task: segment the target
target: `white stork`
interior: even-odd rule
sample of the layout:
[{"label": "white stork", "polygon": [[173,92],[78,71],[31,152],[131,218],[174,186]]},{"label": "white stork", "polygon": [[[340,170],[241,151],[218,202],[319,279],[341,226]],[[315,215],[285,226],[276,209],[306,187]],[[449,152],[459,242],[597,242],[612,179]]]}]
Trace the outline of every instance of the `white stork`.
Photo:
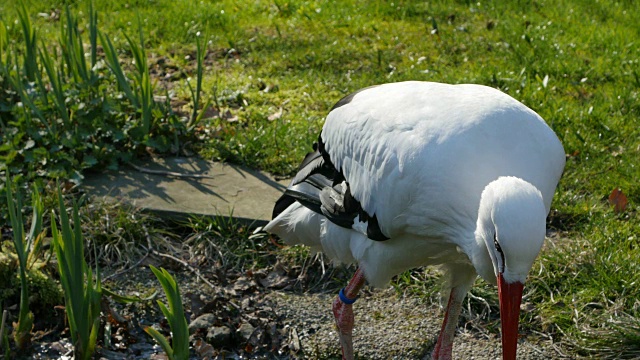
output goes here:
[{"label": "white stork", "polygon": [[377,287],[384,286],[393,276],[415,267],[440,264],[449,277],[450,294],[442,328],[433,352],[434,359],[451,359],[454,335],[463,300],[478,275],[489,283],[498,285],[502,332],[503,359],[516,359],[519,313],[524,281],[542,247],[546,230],[546,220],[555,190],[565,164],[565,152],[558,138],[538,114],[506,94],[489,87],[477,85],[452,85],[424,82],[402,82],[369,87],[344,97],[331,109],[313,152],[307,155],[287,190],[275,205],[273,219],[264,229],[291,243],[305,244],[341,263],[357,263],[358,269],[346,287],[342,289],[332,305],[344,359],[353,359],[352,332],[354,319],[352,305],[365,282]]}]

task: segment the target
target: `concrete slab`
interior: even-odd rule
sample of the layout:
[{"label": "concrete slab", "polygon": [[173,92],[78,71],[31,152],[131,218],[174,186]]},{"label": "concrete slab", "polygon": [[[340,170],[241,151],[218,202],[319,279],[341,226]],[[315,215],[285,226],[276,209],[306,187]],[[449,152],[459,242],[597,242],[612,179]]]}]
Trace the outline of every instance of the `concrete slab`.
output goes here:
[{"label": "concrete slab", "polygon": [[124,167],[120,170],[87,176],[82,186],[88,194],[95,197],[104,198],[108,201],[121,201],[150,212],[171,218],[180,219],[193,215],[218,216],[229,216],[259,226],[263,225],[271,219],[271,213],[275,202],[286,188],[288,181],[277,181],[269,174],[240,166],[215,162],[194,158],[162,158],[139,163],[132,167]]}]

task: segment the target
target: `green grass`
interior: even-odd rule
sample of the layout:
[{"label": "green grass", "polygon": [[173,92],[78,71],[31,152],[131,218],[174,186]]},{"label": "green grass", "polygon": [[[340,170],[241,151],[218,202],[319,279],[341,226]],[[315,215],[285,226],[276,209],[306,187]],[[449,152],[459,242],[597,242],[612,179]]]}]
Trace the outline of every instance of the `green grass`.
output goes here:
[{"label": "green grass", "polygon": [[[142,29],[149,68],[157,69],[160,59],[196,80],[198,70],[196,43],[198,32],[209,53],[202,59],[203,76],[198,104],[212,103],[223,115],[228,110],[235,120],[203,115],[190,133],[200,140],[194,148],[204,157],[246,164],[278,174],[291,174],[320,131],[326,112],[340,97],[359,88],[379,83],[413,79],[454,83],[479,83],[499,88],[537,111],[558,134],[569,157],[550,215],[550,226],[561,236],[548,246],[532,271],[528,301],[536,306],[527,316],[537,330],[543,329],[575,346],[577,354],[636,357],[640,350],[637,343],[640,289],[639,202],[640,90],[640,3],[636,1],[585,0],[496,2],[440,1],[425,2],[289,1],[282,0],[242,2],[226,0],[216,2],[116,1],[95,3],[99,31],[110,39],[127,75],[137,71],[131,61],[138,51],[130,43],[138,43],[138,26]],[[27,49],[15,2],[0,2],[0,61],[31,70],[34,64],[19,61]],[[60,0],[30,1],[26,7],[39,38],[54,44],[66,19]],[[28,136],[14,137],[0,135],[2,151],[12,153],[17,165],[28,163],[27,171],[37,171],[42,142],[30,143]],[[139,157],[141,145],[117,146],[126,140],[126,133],[103,137],[104,149],[90,152],[94,159]],[[167,128],[186,125],[196,112],[188,107],[182,120],[169,116],[155,128],[166,147],[181,146],[184,135],[173,135]],[[187,79],[169,82],[154,77],[151,81],[156,95],[170,93],[189,104],[194,103]],[[112,108],[94,107],[93,116],[118,119],[122,125],[141,116],[134,107],[105,102]],[[5,110],[20,100],[20,96],[0,99],[1,134],[16,128],[12,122],[19,115],[16,108]],[[616,214],[606,201],[611,190],[620,187],[630,201],[624,213]],[[63,169],[50,175],[67,175],[83,169],[83,156],[70,159],[48,158],[60,162]],[[88,5],[80,0],[70,5],[82,29],[88,29]],[[433,287],[406,276],[399,281],[415,291],[427,292]],[[37,120],[60,102],[51,96],[49,109],[36,102],[30,115]],[[62,9],[60,20],[37,15]],[[105,84],[99,93],[109,96],[114,89]],[[98,161],[93,168],[101,168],[111,163]],[[11,51],[13,44],[20,44],[22,52]],[[78,155],[87,151],[75,144]],[[628,339],[608,343],[601,339]],[[156,109],[152,119],[163,118]],[[31,152],[36,159],[22,156]],[[476,295],[483,296],[484,287]]]}]

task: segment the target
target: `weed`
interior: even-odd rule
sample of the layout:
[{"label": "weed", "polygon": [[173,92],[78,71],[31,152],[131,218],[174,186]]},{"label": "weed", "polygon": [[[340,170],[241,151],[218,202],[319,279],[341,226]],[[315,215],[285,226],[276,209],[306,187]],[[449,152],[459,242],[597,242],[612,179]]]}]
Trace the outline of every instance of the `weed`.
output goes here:
[{"label": "weed", "polygon": [[[84,226],[84,231],[87,242],[84,248],[95,248],[97,264],[104,267],[119,267],[127,264],[132,259],[138,259],[144,255],[143,246],[147,246],[147,236],[151,236],[156,246],[161,246],[162,240],[157,236],[159,222],[151,216],[133,208],[119,204],[95,201],[80,208],[80,216]],[[145,229],[149,229],[152,234],[146,234]]]},{"label": "weed", "polygon": [[183,226],[191,232],[185,236],[184,244],[189,247],[192,254],[196,256],[200,256],[219,269],[240,271],[254,267],[261,267],[266,265],[265,261],[268,257],[270,249],[265,243],[250,237],[250,229],[247,225],[230,216],[226,217],[194,217],[190,218],[188,223]]},{"label": "weed", "polygon": [[[118,51],[108,36],[102,34],[98,28],[98,15],[93,3],[89,1],[88,31],[84,31],[69,6],[65,7],[64,22],[52,43],[40,38],[24,5],[17,8],[20,27],[13,28],[22,32],[22,41],[9,41],[10,31],[0,18],[0,83],[3,95],[0,99],[0,123],[3,131],[0,137],[0,160],[12,173],[23,172],[27,176],[23,181],[31,181],[37,177],[67,177],[77,184],[82,181],[84,170],[107,167],[114,169],[138,155],[151,151],[160,152],[177,152],[190,137],[185,123],[170,111],[156,111],[157,106],[153,98],[154,89],[149,72],[142,27],[139,30],[139,40],[134,41],[125,34],[130,50],[136,61],[133,77],[121,66]],[[103,45],[104,59],[98,55],[98,40]],[[114,91],[113,76],[120,91]],[[123,93],[129,102],[119,101]],[[138,112],[141,116],[132,116],[131,112]],[[85,41],[87,33],[90,41]],[[89,54],[89,64],[85,52]]]},{"label": "weed", "polygon": [[32,205],[33,213],[30,230],[25,235],[24,225],[25,223],[22,216],[23,204],[19,193],[14,200],[14,192],[12,186],[12,179],[8,175],[6,178],[6,193],[9,215],[13,232],[13,242],[18,259],[20,280],[20,307],[17,324],[14,328],[14,340],[18,349],[24,351],[30,344],[32,327],[34,318],[32,313],[29,308],[29,290],[27,274],[31,266],[35,261],[39,254],[44,233],[42,230],[42,220],[44,208],[38,189],[34,189],[32,193]]},{"label": "weed", "polygon": [[195,90],[189,81],[187,83],[193,103],[193,109],[190,121],[186,127],[191,128],[196,124],[200,123],[206,110],[211,105],[211,99],[207,103],[206,102],[201,112],[199,107],[201,98],[203,75],[203,62],[207,52],[206,49],[206,43],[204,49],[202,47],[200,33],[196,33],[196,63],[197,61],[196,70],[196,85]]}]

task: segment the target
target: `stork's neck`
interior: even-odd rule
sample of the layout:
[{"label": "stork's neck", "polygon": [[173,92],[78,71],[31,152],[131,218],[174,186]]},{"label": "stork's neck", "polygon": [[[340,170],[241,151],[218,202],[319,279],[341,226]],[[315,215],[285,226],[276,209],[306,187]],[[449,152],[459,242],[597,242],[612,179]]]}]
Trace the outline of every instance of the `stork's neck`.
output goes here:
[{"label": "stork's neck", "polygon": [[501,177],[486,186],[482,194],[479,207],[473,247],[468,254],[478,274],[489,283],[495,284],[498,273],[502,273],[505,279],[509,282],[517,281],[524,282],[529,271],[542,246],[546,230],[546,210],[541,193],[534,185],[516,177]]}]

